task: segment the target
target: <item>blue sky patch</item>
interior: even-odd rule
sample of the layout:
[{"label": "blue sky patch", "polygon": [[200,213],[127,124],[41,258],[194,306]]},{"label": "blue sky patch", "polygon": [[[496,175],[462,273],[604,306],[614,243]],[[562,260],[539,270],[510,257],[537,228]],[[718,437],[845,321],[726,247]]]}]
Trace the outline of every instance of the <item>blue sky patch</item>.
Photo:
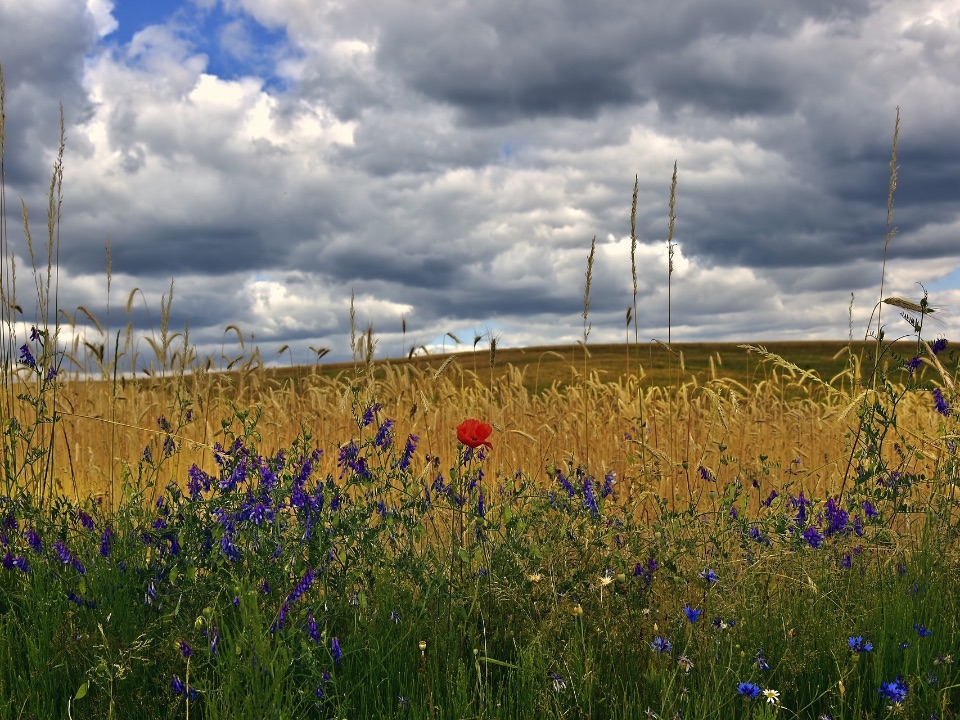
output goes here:
[{"label": "blue sky patch", "polygon": [[185,0],[153,0],[147,3],[136,0],[119,0],[114,7],[113,14],[119,25],[115,31],[104,38],[103,43],[127,45],[136,33],[151,25],[167,25],[191,45],[196,52],[205,54],[208,58],[207,72],[226,80],[250,76],[262,77],[270,87],[280,83],[274,72],[277,61],[288,52],[286,33],[282,28],[277,29],[264,27],[248,14],[224,10],[222,2],[205,9]]}]

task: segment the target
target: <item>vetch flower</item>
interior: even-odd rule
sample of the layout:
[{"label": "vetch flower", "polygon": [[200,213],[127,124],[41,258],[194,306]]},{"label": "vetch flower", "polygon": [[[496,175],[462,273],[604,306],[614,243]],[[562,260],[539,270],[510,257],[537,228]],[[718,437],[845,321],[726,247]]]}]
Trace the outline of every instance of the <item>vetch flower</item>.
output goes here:
[{"label": "vetch flower", "polygon": [[40,536],[34,528],[30,527],[24,532],[28,543],[35,553],[40,554],[43,549],[43,545]]},{"label": "vetch flower", "polygon": [[394,421],[391,419],[386,419],[383,424],[379,428],[374,440],[375,446],[386,449],[393,443],[393,433]]},{"label": "vetch flower", "polygon": [[25,344],[20,347],[20,358],[19,360],[21,364],[26,365],[32,369],[36,369],[36,361],[27,344]]},{"label": "vetch flower", "polygon": [[951,414],[951,407],[944,397],[941,388],[934,388],[932,392],[937,412],[946,417]]},{"label": "vetch flower", "polygon": [[405,446],[403,455],[399,463],[399,469],[402,471],[409,469],[413,455],[419,441],[419,437],[414,435],[409,435]]},{"label": "vetch flower", "polygon": [[335,665],[339,665],[342,659],[343,655],[340,645],[338,637],[333,637],[331,641],[331,654],[333,658]]},{"label": "vetch flower", "polygon": [[312,613],[308,614],[307,623],[308,632],[317,645],[321,645],[322,643],[321,638],[316,621]]},{"label": "vetch flower", "polygon": [[457,428],[457,438],[460,443],[468,447],[475,449],[482,446],[492,449],[492,444],[487,440],[492,432],[492,426],[473,418],[471,418],[462,422]]},{"label": "vetch flower", "polygon": [[811,548],[818,549],[823,545],[823,537],[817,529],[817,528],[811,525],[802,534],[804,539]]}]

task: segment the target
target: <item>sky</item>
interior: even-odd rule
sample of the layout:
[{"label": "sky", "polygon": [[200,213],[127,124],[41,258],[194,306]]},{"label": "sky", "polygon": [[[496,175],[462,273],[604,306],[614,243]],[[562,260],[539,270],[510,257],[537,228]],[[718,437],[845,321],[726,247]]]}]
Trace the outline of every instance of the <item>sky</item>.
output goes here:
[{"label": "sky", "polygon": [[[150,0],[0,0],[0,59],[6,86],[5,172],[9,242],[16,259],[19,301],[29,322],[36,295],[20,215],[20,200],[29,208],[35,242],[41,247],[62,107],[66,132],[57,299],[86,342],[104,342],[80,306],[113,332],[131,322],[139,333],[157,336],[162,303],[174,284],[169,326],[216,360],[239,352],[235,327],[270,363],[313,363],[316,348],[330,349],[323,361],[351,359],[351,295],[358,333],[372,326],[377,358],[473,348],[568,344],[583,340],[587,260],[594,237],[587,343],[623,342],[635,278],[639,341],[722,342],[863,338],[881,292],[920,301],[925,287],[939,323],[926,323],[931,336],[957,337],[960,294],[960,5],[932,0],[606,0]],[[885,246],[892,143],[898,106],[900,118],[893,236]],[[668,272],[669,199],[674,163],[677,167],[673,272]],[[910,332],[892,307],[881,316],[888,338]],[[635,180],[638,186],[635,245],[629,220]]]}]

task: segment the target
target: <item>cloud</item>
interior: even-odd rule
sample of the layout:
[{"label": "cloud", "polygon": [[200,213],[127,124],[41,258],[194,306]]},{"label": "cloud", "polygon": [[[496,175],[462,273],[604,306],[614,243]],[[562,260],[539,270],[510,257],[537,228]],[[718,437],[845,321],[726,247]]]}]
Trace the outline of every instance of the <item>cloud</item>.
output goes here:
[{"label": "cloud", "polygon": [[[175,277],[174,323],[190,324],[192,338],[217,355],[230,323],[309,362],[309,347],[331,346],[331,359],[349,357],[349,297],[356,293],[359,323],[382,333],[380,347],[399,355],[402,342],[435,346],[446,333],[498,332],[503,345],[546,344],[581,339],[584,277],[591,238],[596,237],[590,341],[621,341],[626,307],[632,303],[631,249],[636,260],[640,320],[649,338],[667,333],[666,249],[671,173],[679,163],[669,332],[675,340],[847,337],[851,292],[855,322],[865,324],[879,289],[895,107],[902,108],[894,223],[900,230],[888,246],[885,292],[916,296],[921,282],[955,303],[960,221],[960,145],[953,122],[960,108],[960,13],[951,3],[923,0],[913,3],[819,0],[786,6],[755,0],[653,0],[642,7],[624,0],[522,4],[500,0],[431,4],[377,0],[317,4],[303,0],[191,2],[138,22],[105,1],[45,0],[31,10],[0,0],[0,57],[7,82],[7,183],[12,197],[23,197],[41,227],[62,101],[68,134],[60,258],[65,308],[83,304],[99,316],[108,234],[116,297],[139,291],[155,307]],[[635,249],[629,237],[634,177],[638,179]],[[133,318],[145,333],[154,321],[138,302]]]}]

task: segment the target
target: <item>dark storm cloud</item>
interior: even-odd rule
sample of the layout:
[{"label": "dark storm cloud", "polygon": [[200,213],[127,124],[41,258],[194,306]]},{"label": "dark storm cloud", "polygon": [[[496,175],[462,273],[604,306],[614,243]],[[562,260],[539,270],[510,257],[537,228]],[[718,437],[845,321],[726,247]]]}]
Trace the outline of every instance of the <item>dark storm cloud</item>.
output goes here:
[{"label": "dark storm cloud", "polygon": [[86,119],[93,108],[82,85],[83,57],[96,38],[94,25],[85,8],[75,3],[63,8],[5,1],[0,3],[0,59],[6,87],[5,105],[7,141],[5,149],[6,182],[25,191],[35,186],[49,183],[50,175],[45,153],[59,140],[59,104],[63,105],[67,125]]}]

